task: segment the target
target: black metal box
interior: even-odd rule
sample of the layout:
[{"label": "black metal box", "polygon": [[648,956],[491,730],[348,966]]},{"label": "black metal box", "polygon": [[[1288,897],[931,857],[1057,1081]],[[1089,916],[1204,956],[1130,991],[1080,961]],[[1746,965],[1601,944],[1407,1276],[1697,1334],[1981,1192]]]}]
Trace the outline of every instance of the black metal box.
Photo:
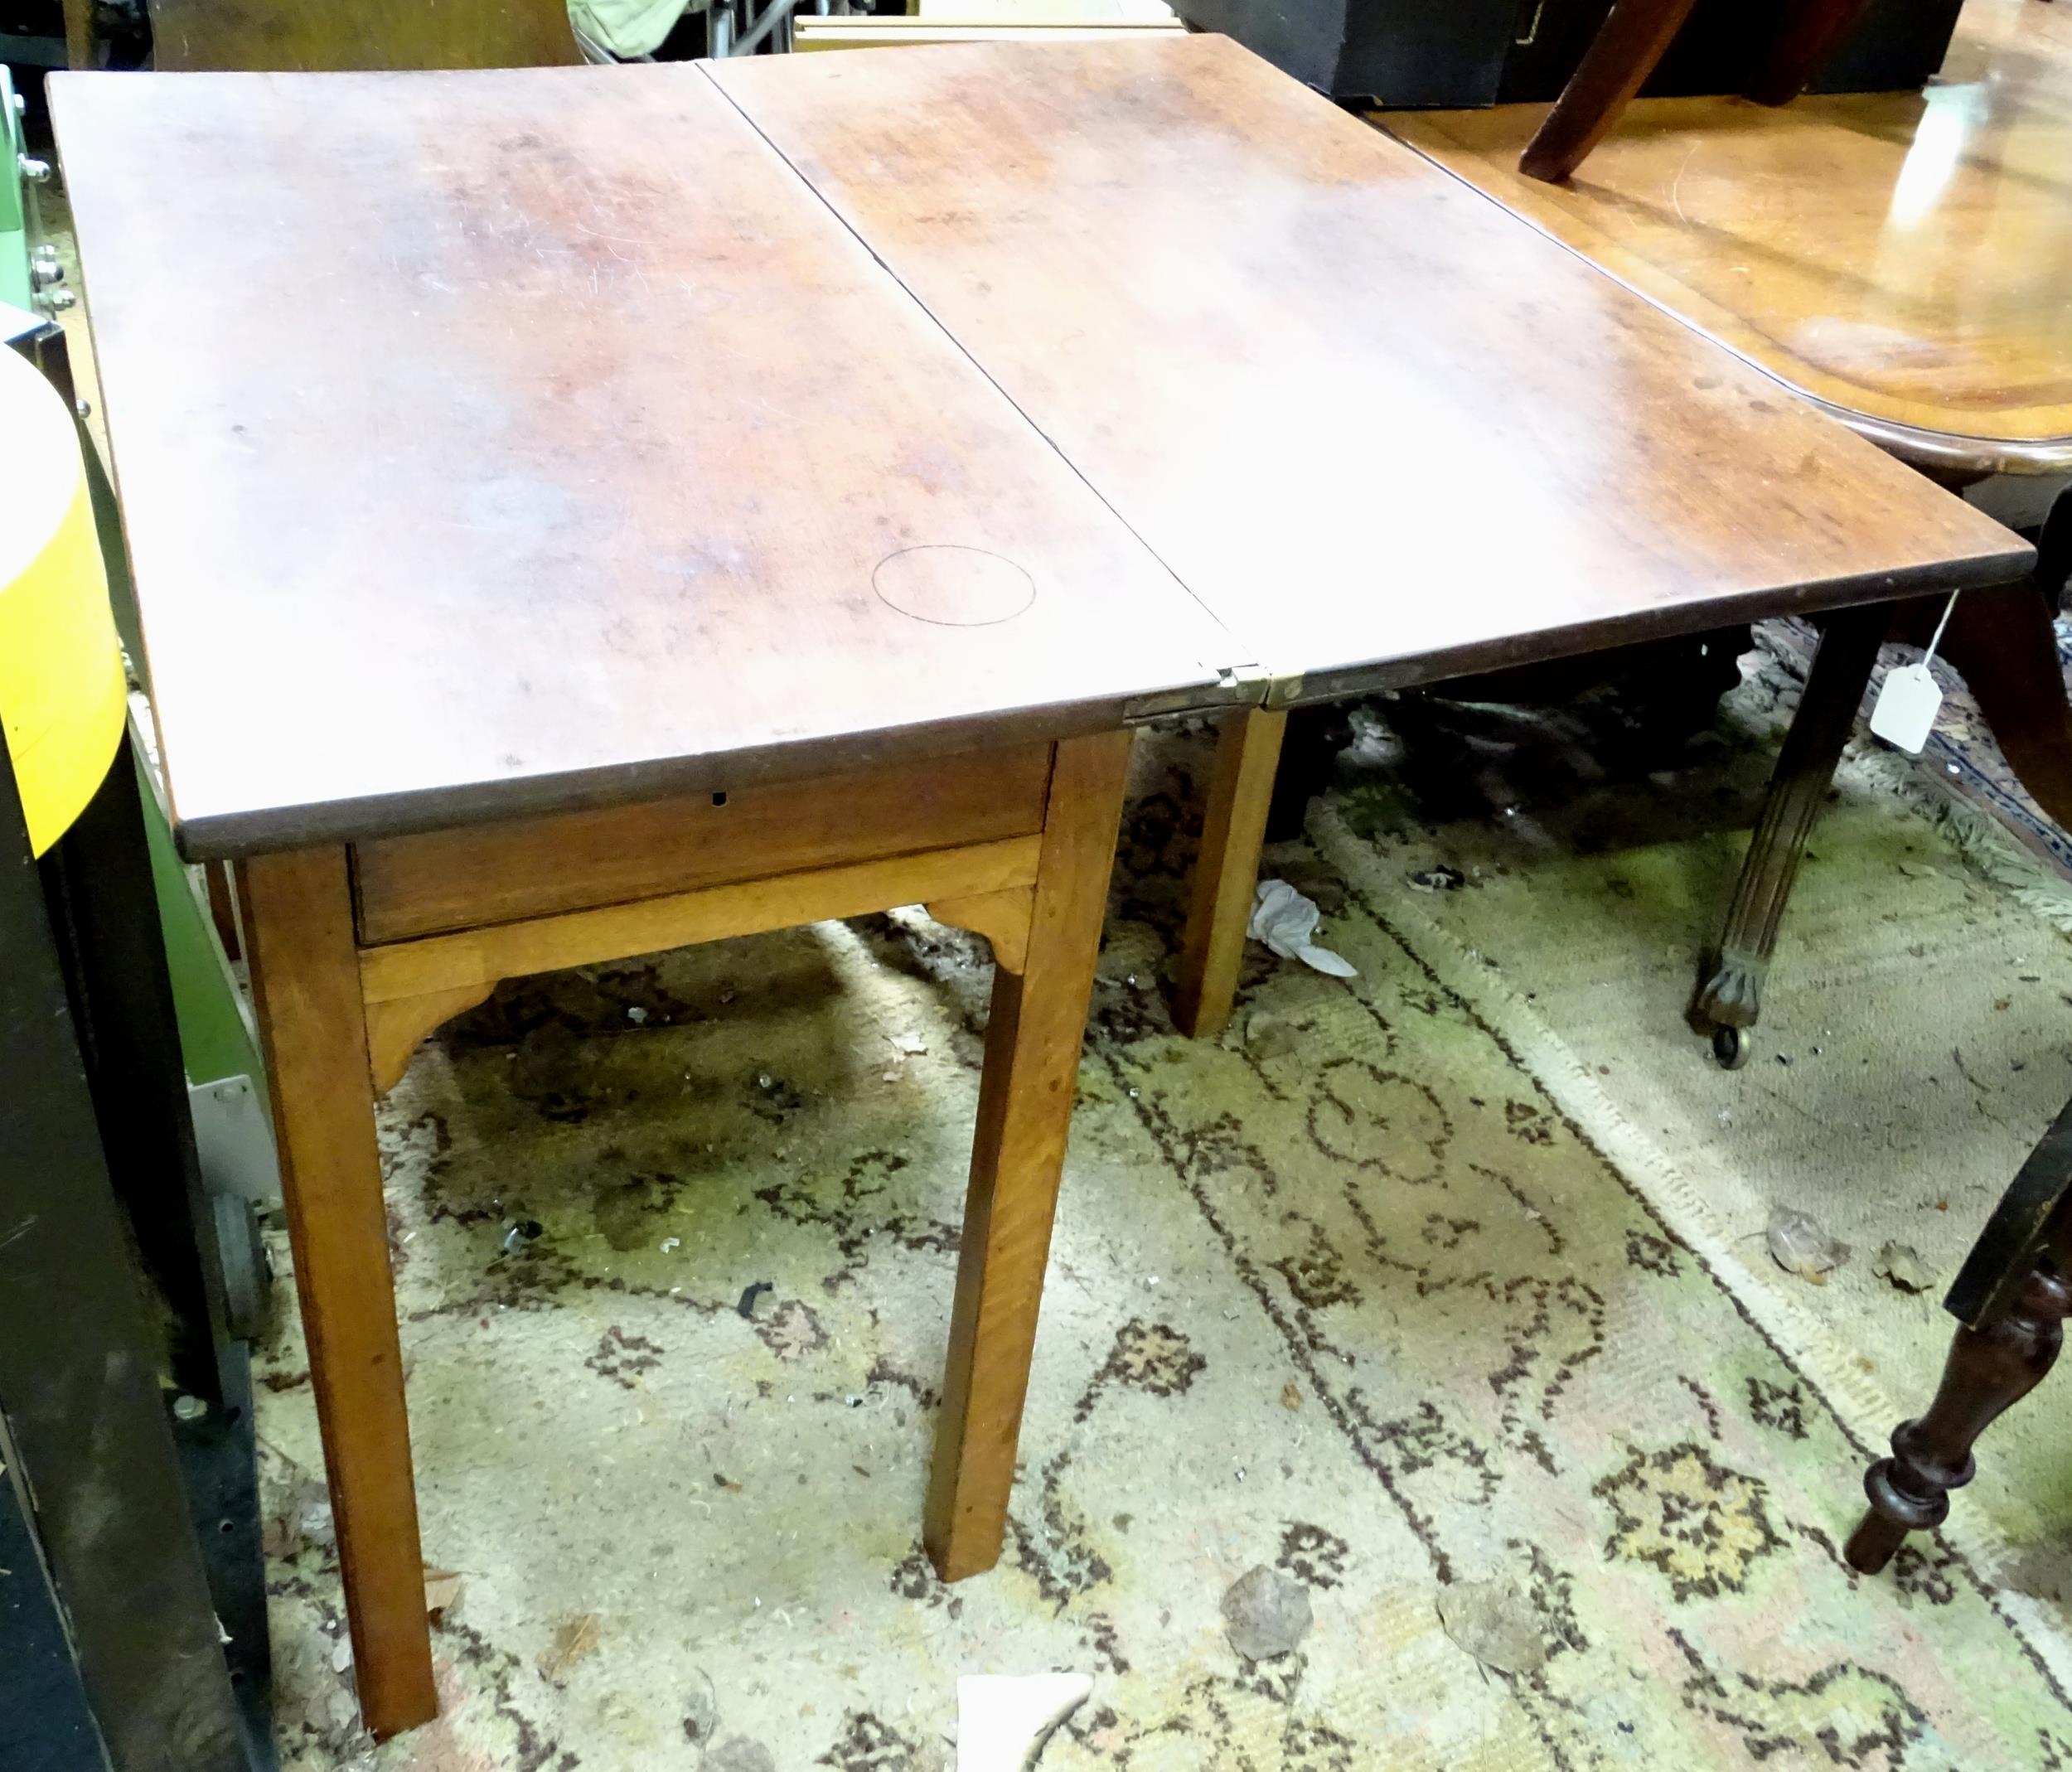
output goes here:
[{"label": "black metal box", "polygon": [[[1462,107],[1554,98],[1609,12],[1610,0],[1174,0],[1187,23],[1232,36],[1292,75],[1336,98],[1400,107]],[[1918,89],[1940,66],[1963,0],[1873,0],[1857,29],[1812,86],[1818,92]],[[1660,94],[1739,91],[1793,0],[1702,0],[1644,91]]]}]

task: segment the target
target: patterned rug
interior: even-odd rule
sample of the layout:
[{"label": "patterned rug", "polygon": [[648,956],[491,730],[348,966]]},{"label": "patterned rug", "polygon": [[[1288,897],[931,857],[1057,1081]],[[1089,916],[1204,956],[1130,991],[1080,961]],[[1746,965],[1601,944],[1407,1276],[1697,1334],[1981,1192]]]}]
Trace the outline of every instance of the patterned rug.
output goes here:
[{"label": "patterned rug", "polygon": [[[382,1118],[443,1716],[376,1751],[356,1731],[306,1368],[292,1323],[264,1353],[261,1406],[283,1760],[399,1769],[938,1769],[951,1765],[956,1675],[1083,1669],[1096,1689],[1043,1756],[1052,1770],[1838,1766],[1946,1772],[2072,1767],[2072,1708],[2055,1611],[2011,1604],[1957,1540],[1924,1539],[1875,1581],[1841,1565],[1866,1445],[1826,1374],[1847,1364],[1816,1321],[1797,1345],[1739,1296],[1734,1267],[1608,1155],[1552,1048],[1523,1049],[1463,956],[1410,922],[1392,851],[1357,834],[1340,794],[1279,864],[1325,907],[1327,940],[1360,968],[1349,986],[1251,953],[1237,1030],[1219,1045],[1175,1037],[1159,987],[1177,925],[1205,748],[1194,733],[1141,743],[1046,1301],[1008,1552],[995,1572],[946,1589],[917,1544],[989,976],[982,943],[907,912],[511,985],[423,1052]],[[1263,1564],[1305,1585],[1315,1622],[1292,1654],[1247,1663],[1227,1643],[1220,1602],[1236,1578]],[[1508,1588],[1512,1646],[1471,1653],[1460,1605]],[[1881,815],[1935,840],[1896,800]]]}]

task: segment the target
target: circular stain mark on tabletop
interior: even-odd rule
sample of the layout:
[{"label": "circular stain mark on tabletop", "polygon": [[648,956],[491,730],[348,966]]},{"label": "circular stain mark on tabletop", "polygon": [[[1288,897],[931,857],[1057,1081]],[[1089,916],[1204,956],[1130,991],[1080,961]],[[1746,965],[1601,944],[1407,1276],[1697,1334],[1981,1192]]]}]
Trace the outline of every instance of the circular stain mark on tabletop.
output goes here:
[{"label": "circular stain mark on tabletop", "polygon": [[1005,622],[1027,611],[1037,597],[1035,582],[1022,567],[988,550],[958,545],[925,545],[898,550],[881,560],[872,574],[873,589],[882,602],[901,613],[935,625],[980,626]]}]

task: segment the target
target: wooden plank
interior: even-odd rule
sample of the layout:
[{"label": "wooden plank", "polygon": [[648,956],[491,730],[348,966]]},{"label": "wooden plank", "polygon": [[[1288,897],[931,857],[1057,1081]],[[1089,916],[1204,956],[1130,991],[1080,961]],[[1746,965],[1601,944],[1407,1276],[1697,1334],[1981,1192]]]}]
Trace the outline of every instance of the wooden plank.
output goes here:
[{"label": "wooden plank", "polygon": [[1059,745],[1029,931],[1025,971],[995,971],[943,1395],[924,1523],[924,1542],[942,1578],[951,1581],[992,1566],[1000,1552],[1053,1222],[1119,821],[1130,738],[1108,734]]},{"label": "wooden plank", "polygon": [[362,1715],[377,1737],[411,1727],[437,1714],[404,1393],[346,855],[331,848],[257,858],[241,867],[239,881],[303,1319],[333,1510]]},{"label": "wooden plank", "polygon": [[409,0],[356,0],[346,6],[323,0],[149,0],[155,68],[162,71],[241,70],[307,71],[512,67],[579,63],[580,60],[564,0],[444,0],[428,6]]},{"label": "wooden plank", "polygon": [[1038,744],[942,758],[892,769],[617,808],[363,843],[353,851],[361,940],[369,944],[685,891],[697,887],[1035,832],[1042,828],[1052,748]]},{"label": "wooden plank", "polygon": [[172,802],[191,857],[353,839],[791,779],[1114,726],[1145,696],[1237,700],[1214,680],[1233,644],[697,70],[681,65],[390,75],[59,75],[53,85]]},{"label": "wooden plank", "polygon": [[1034,882],[1043,838],[1031,835],[703,888],[631,903],[536,918],[364,949],[359,956],[364,993],[370,1005],[489,985],[501,979],[649,953],[670,947],[865,914],[898,905],[995,893]]},{"label": "wooden plank", "polygon": [[1188,585],[1284,680],[1280,699],[1440,676],[1774,613],[2018,576],[2029,554],[2011,534],[1888,458],[1469,188],[1224,39],[1195,36],[1094,44],[951,46],[924,55],[759,58],[706,70]]},{"label": "wooden plank", "polygon": [[2028,0],[1967,0],[1941,75],[1924,92],[1806,96],[1779,112],[1726,97],[1639,100],[1570,185],[1550,188],[1521,176],[1516,162],[1544,107],[1389,115],[1389,131],[1747,361],[1832,408],[1910,458],[1945,467],[2072,473],[2072,331],[2065,322],[2065,269],[2072,253],[2072,14]]},{"label": "wooden plank", "polygon": [[1287,716],[1280,710],[1251,709],[1227,719],[1218,739],[1216,768],[1196,861],[1174,1002],[1174,1024],[1188,1036],[1212,1038],[1223,1031],[1229,1020],[1256,885],[1260,858]]}]

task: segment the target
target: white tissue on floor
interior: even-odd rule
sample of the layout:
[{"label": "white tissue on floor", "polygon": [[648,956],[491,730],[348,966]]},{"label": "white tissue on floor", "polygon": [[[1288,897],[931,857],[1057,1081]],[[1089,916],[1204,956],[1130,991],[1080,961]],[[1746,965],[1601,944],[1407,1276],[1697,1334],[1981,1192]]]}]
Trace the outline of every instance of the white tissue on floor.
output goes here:
[{"label": "white tissue on floor", "polygon": [[1342,978],[1357,976],[1357,969],[1337,953],[1313,944],[1310,939],[1321,919],[1318,906],[1284,880],[1266,880],[1259,884],[1247,932],[1280,956],[1299,960],[1321,972]]},{"label": "white tissue on floor", "polygon": [[1090,1675],[1044,1673],[1028,1676],[964,1676],[958,1678],[958,1772],[1022,1772],[1034,1765],[1053,1731],[1090,1695],[1093,1682]]}]

